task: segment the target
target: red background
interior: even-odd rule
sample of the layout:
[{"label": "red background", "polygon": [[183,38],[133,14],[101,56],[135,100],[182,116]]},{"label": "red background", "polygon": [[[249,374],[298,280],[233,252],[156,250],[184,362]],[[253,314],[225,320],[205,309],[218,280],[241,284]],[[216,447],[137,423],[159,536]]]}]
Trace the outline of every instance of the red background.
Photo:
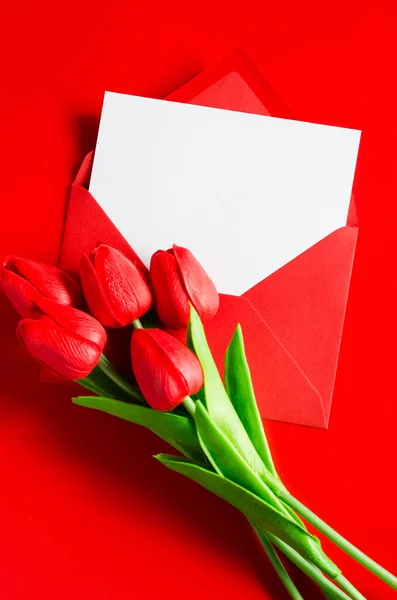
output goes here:
[{"label": "red background", "polygon": [[[393,2],[335,1],[331,3],[286,0],[272,4],[249,0],[233,8],[230,2],[153,2],[149,5],[117,0],[109,2],[22,2],[0,9],[1,85],[1,182],[0,257],[8,252],[50,262],[57,260],[68,186],[82,155],[94,145],[104,89],[162,98],[218,58],[242,46],[290,109],[300,119],[363,129],[356,188],[360,232],[329,431],[322,431],[274,423],[266,424],[279,470],[290,490],[338,530],[390,570],[397,572],[396,533],[397,480],[395,476],[397,404],[396,400],[397,264],[395,247],[397,238],[396,61],[397,5]],[[242,518],[219,500],[156,463],[150,455],[167,448],[148,433],[126,423],[72,406],[69,389],[36,382],[38,368],[13,340],[17,316],[1,296],[0,471],[0,599],[13,600],[48,598],[59,600],[144,598],[189,599],[250,596],[250,600],[287,597],[260,553]],[[396,594],[325,542],[326,549],[368,599],[392,599]],[[304,598],[317,598],[316,592],[309,586]]]}]

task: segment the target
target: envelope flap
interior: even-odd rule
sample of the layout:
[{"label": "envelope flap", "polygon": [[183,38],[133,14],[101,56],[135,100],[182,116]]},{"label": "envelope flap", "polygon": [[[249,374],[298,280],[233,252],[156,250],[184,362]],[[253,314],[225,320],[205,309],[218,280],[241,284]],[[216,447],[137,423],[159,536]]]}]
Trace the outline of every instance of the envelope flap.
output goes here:
[{"label": "envelope flap", "polygon": [[291,354],[318,391],[323,399],[325,413],[328,417],[332,395],[342,333],[358,229],[346,226],[336,231],[273,274],[245,294]]},{"label": "envelope flap", "polygon": [[227,346],[238,323],[242,326],[243,335],[258,405],[263,418],[322,428],[326,427],[326,423],[321,396],[268,325],[246,298],[226,295],[221,295],[219,310],[215,318],[206,324],[206,333],[219,369],[223,373],[224,363],[224,356]]},{"label": "envelope flap", "polygon": [[75,184],[83,187],[88,189],[92,170],[94,155],[94,151],[91,151],[85,156],[81,165],[74,181]]},{"label": "envelope flap", "polygon": [[[148,272],[146,267],[138,256],[120,233],[88,191],[80,185],[73,183],[71,188],[64,231],[64,239],[68,242],[62,244],[58,267],[76,274],[79,269],[79,264],[82,254],[89,252],[99,243],[105,243],[118,248],[146,273]],[[87,160],[85,167],[89,164]]]},{"label": "envelope flap", "polygon": [[220,108],[264,115],[276,115],[287,119],[293,117],[289,109],[274,91],[261,72],[241,49],[237,49],[202,72],[175,91],[166,98],[173,101],[189,103],[216,108]]}]

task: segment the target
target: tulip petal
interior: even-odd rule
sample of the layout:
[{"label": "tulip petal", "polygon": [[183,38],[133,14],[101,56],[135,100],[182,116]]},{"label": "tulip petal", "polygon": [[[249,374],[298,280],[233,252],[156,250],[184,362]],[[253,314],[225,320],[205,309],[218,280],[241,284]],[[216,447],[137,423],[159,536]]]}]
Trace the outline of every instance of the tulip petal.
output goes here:
[{"label": "tulip petal", "polygon": [[6,258],[5,263],[5,268],[19,274],[35,287],[45,296],[62,304],[73,306],[78,306],[81,301],[81,292],[78,284],[71,276],[54,266],[41,263],[31,260],[11,256]]},{"label": "tulip petal", "polygon": [[128,259],[119,251],[102,243],[96,250],[94,254],[94,267],[98,277],[113,313],[121,326],[126,326],[139,318],[148,311],[152,303],[152,294],[145,278],[137,266]]},{"label": "tulip petal", "polygon": [[189,394],[195,394],[201,389],[204,379],[203,372],[199,361],[193,352],[189,348],[174,337],[159,329],[153,329],[148,331],[151,338],[179,371],[187,382]]},{"label": "tulip petal", "polygon": [[174,367],[168,358],[151,338],[148,331],[144,330],[135,330],[132,336],[131,350],[132,364],[133,370],[139,387],[148,404],[157,410],[171,410],[181,403],[188,394],[188,386],[186,381],[179,371]]},{"label": "tulip petal", "polygon": [[180,247],[174,244],[173,251],[182,281],[192,304],[195,308],[203,321],[209,320],[217,313],[219,306],[219,294],[213,282],[201,265],[194,256],[188,249]]},{"label": "tulip petal", "polygon": [[17,332],[19,339],[31,355],[43,365],[65,378],[71,380],[76,380],[86,377],[98,363],[101,356],[101,350],[96,344],[72,335],[48,318],[44,320],[23,319],[19,322]]},{"label": "tulip petal", "polygon": [[46,298],[42,297],[36,300],[36,305],[45,316],[49,316],[56,324],[64,329],[66,334],[72,335],[84,342],[86,341],[92,343],[102,352],[107,340],[106,331],[98,321],[90,315],[84,312],[74,308],[56,303]]},{"label": "tulip petal", "polygon": [[189,298],[185,289],[182,283],[175,258],[171,253],[163,251],[158,251],[152,257],[150,267],[150,273],[153,291],[155,296],[155,303],[157,312],[162,322],[175,329],[186,328],[189,320],[190,311]]},{"label": "tulip petal", "polygon": [[4,269],[2,277],[2,287],[7,297],[21,316],[27,318],[32,317],[36,309],[35,301],[41,296],[37,289],[22,277],[11,271]]},{"label": "tulip petal", "polygon": [[175,329],[168,327],[164,327],[163,331],[165,331],[170,335],[185,345],[187,345],[187,328]]},{"label": "tulip petal", "polygon": [[188,348],[166,333],[157,329],[150,330],[137,330],[133,332],[131,347],[132,364],[134,373],[142,393],[149,404],[156,410],[171,410],[181,403],[187,395],[195,393],[201,388],[203,381],[203,376],[200,364],[195,356]]},{"label": "tulip petal", "polygon": [[80,262],[80,277],[84,295],[91,313],[106,327],[119,327],[120,325],[118,320],[109,302],[93,265],[88,255],[83,255]]}]

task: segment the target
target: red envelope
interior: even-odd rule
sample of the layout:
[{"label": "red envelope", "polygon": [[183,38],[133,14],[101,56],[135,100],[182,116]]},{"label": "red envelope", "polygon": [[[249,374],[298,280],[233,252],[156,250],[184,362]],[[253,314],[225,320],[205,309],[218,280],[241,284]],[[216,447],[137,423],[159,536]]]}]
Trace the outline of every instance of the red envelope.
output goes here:
[{"label": "red envelope", "polygon": [[[258,284],[240,297],[222,295],[218,314],[206,327],[209,340],[219,367],[223,368],[223,355],[237,322],[242,324],[247,353],[260,410],[263,418],[323,428],[327,428],[330,411],[358,229],[352,201],[347,225],[327,237]],[[199,75],[166,98],[175,101],[286,118],[293,117],[272,90],[261,74],[243,52],[237,51],[224,60]],[[91,152],[84,161],[71,190],[59,262],[61,268],[75,273],[82,253],[90,250],[100,241],[117,247],[143,268],[141,261],[102,210],[88,191],[93,156]]]}]

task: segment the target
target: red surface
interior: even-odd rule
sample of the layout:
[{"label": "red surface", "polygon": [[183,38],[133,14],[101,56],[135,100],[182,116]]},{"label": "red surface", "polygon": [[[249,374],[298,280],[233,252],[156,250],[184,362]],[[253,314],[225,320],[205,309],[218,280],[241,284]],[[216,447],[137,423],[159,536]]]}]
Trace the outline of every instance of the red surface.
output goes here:
[{"label": "red surface", "polygon": [[[364,129],[355,191],[360,230],[329,431],[323,431],[268,422],[269,436],[281,474],[292,491],[361,548],[397,573],[395,506],[397,501],[395,430],[396,426],[395,357],[397,282],[395,251],[397,216],[395,200],[397,190],[395,52],[397,9],[394,2],[321,4],[312,2],[246,3],[235,12],[228,3],[202,3],[186,15],[186,3],[152,3],[148,9],[117,0],[107,5],[72,2],[67,4],[43,2],[38,5],[23,2],[2,10],[0,45],[2,58],[1,154],[2,208],[0,251],[55,262],[62,228],[67,187],[82,154],[94,145],[103,89],[162,97],[217,58],[242,45],[297,118]],[[155,463],[149,455],[166,447],[148,434],[122,422],[75,407],[68,401],[70,389],[37,383],[37,367],[16,344],[13,335],[17,318],[5,302],[1,313],[0,496],[0,595],[7,599],[162,598],[239,597],[284,599],[285,595],[253,542],[243,520],[222,502]],[[396,595],[327,544],[326,548],[369,599],[388,600]],[[304,596],[315,599],[314,591]]]}]

